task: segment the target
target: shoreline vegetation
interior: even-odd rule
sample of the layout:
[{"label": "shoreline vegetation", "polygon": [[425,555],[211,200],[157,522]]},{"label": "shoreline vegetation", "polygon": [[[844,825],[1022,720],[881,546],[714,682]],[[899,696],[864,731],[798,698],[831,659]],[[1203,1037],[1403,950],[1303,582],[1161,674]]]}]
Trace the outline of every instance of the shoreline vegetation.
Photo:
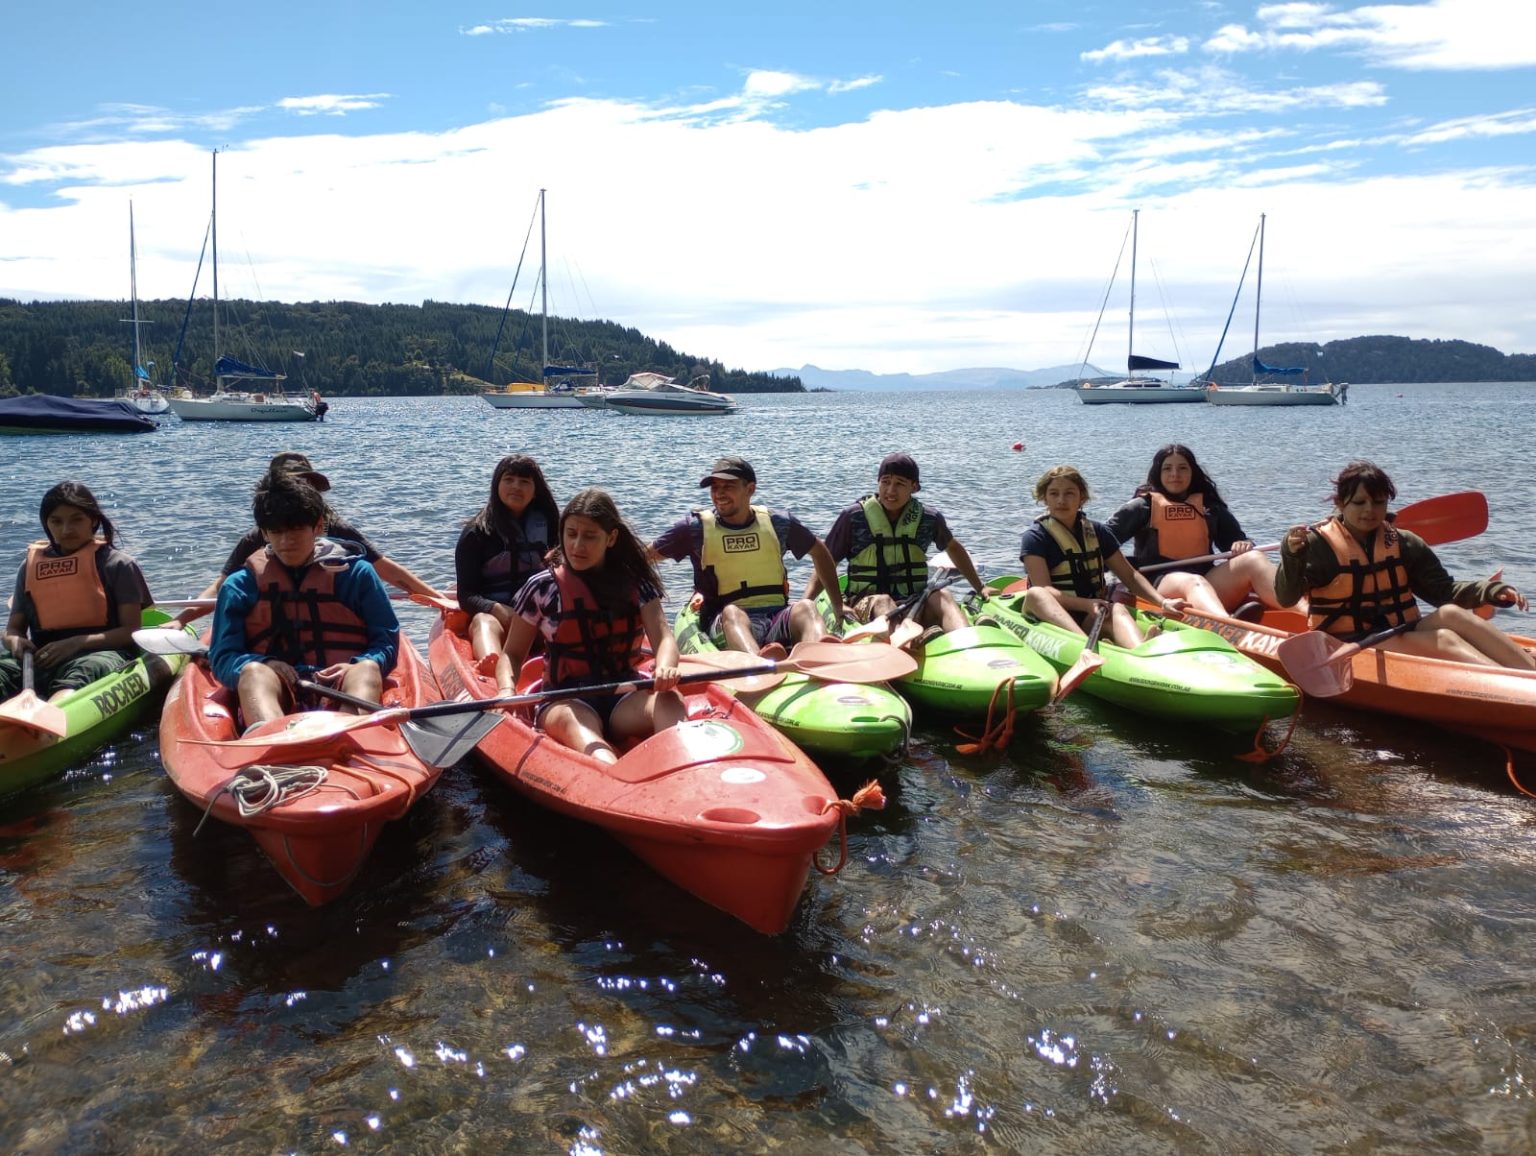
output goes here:
[{"label": "shoreline vegetation", "polygon": [[[494,307],[427,301],[418,306],[340,302],[283,303],[224,301],[226,351],[251,364],[288,374],[290,389],[317,389],[330,397],[474,395],[514,381],[540,381],[538,317]],[[563,366],[592,366],[604,385],[620,385],[631,373],[653,370],[686,382],[705,375],[715,391],[741,394],[985,388],[1064,388],[1086,379],[1120,379],[1090,365],[1081,380],[1064,366],[1045,370],[969,369],[927,374],[874,374],[861,370],[827,371],[808,365],[798,370],[750,371],[684,352],[614,322],[550,318],[551,360]],[[23,392],[108,397],[134,386],[130,336],[122,319],[127,305],[118,301],[22,301],[0,298],[0,397]],[[1471,342],[1376,335],[1319,343],[1284,343],[1263,347],[1258,354],[1266,363],[1305,366],[1312,381],[1358,384],[1536,381],[1536,354],[1509,354]],[[138,303],[146,361],[154,384],[211,389],[211,301],[158,300]],[[1214,367],[1215,380],[1243,380],[1248,371],[1247,354]],[[173,383],[171,365],[183,333],[180,365]]]}]

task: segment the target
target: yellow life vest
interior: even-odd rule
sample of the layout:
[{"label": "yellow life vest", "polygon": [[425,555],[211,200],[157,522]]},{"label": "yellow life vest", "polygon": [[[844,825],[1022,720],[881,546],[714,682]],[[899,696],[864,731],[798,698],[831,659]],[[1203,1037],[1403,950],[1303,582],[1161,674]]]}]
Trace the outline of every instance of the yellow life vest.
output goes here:
[{"label": "yellow life vest", "polygon": [[927,583],[926,550],[917,537],[924,509],[918,499],[910,498],[894,526],[876,496],[866,496],[860,503],[872,542],[848,559],[845,597],[851,600],[879,592],[901,600],[922,589]]},{"label": "yellow life vest", "polygon": [[713,509],[698,511],[703,533],[700,561],[701,569],[714,576],[716,589],[716,607],[734,603],[746,608],[782,608],[788,604],[789,585],[783,558],[783,548],[773,528],[769,512],[766,506],[751,506],[755,518],[747,526],[736,528],[720,524]]},{"label": "yellow life vest", "polygon": [[1328,584],[1309,590],[1309,628],[1344,637],[1354,637],[1419,619],[1419,613],[1401,551],[1401,536],[1393,526],[1383,525],[1376,539],[1375,558],[1368,555],[1356,537],[1335,517],[1312,527],[1332,549],[1341,569]]},{"label": "yellow life vest", "polygon": [[1043,526],[1063,552],[1063,559],[1050,570],[1052,585],[1059,589],[1084,598],[1102,598],[1106,591],[1103,560],[1097,536],[1090,518],[1080,515],[1079,522],[1084,533],[1081,543],[1072,531],[1047,513],[1035,520]]}]

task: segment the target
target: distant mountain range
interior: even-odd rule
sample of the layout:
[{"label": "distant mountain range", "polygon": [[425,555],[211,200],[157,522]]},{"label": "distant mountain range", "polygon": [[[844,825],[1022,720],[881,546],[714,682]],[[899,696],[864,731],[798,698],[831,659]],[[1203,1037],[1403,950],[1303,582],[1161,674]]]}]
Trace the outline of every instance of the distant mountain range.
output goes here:
[{"label": "distant mountain range", "polygon": [[[798,377],[807,389],[865,391],[937,389],[1032,388],[1051,387],[1067,379],[1077,380],[1081,366],[1074,364],[1031,370],[1000,368],[971,368],[924,374],[878,374],[861,370],[825,370],[813,365],[768,371],[774,376]],[[1089,364],[1086,377],[1104,376],[1106,372]]]},{"label": "distant mountain range", "polygon": [[[1536,381],[1536,354],[1506,354],[1487,346],[1456,340],[1429,340],[1377,334],[1325,343],[1284,343],[1260,348],[1259,357],[1267,365],[1304,366],[1313,382],[1378,383],[1504,381]],[[877,374],[861,370],[824,370],[814,365],[769,371],[773,377],[798,377],[807,389],[886,391],[1057,387],[1098,378],[1121,380],[1123,373],[1109,373],[1090,364],[1084,367],[1075,364],[1030,370],[1002,368],[963,369],[927,374]],[[1252,380],[1249,353],[1215,367],[1212,379],[1224,383],[1240,383]],[[1182,383],[1205,373],[1186,371],[1160,375]]]}]

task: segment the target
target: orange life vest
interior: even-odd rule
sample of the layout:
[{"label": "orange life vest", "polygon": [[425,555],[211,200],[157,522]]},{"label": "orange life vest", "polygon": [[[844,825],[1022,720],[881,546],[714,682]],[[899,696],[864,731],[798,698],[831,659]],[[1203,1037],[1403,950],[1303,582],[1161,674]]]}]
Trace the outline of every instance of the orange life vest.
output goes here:
[{"label": "orange life vest", "polygon": [[254,652],[274,657],[293,665],[319,669],[354,658],[367,649],[368,627],[362,618],[338,599],[335,590],[336,575],[361,558],[359,554],[326,557],[324,553],[305,567],[296,584],[292,572],[265,546],[244,563],[255,579],[259,598],[245,619],[246,645]]},{"label": "orange life vest", "polygon": [[574,685],[588,685],[625,680],[634,674],[634,658],[644,631],[634,589],[626,589],[621,605],[612,611],[602,608],[583,579],[563,563],[551,570],[559,588],[560,604],[553,636],[546,640],[546,687],[550,689]]},{"label": "orange life vest", "polygon": [[102,551],[107,545],[99,539],[67,555],[49,554],[50,543],[45,540],[29,544],[25,572],[25,587],[35,618],[34,642],[42,644],[54,638],[109,628],[113,625],[114,609],[110,604],[101,571]]},{"label": "orange life vest", "polygon": [[1185,501],[1176,501],[1154,491],[1147,494],[1151,512],[1149,529],[1157,534],[1155,551],[1161,558],[1172,561],[1211,554],[1212,539],[1203,494],[1190,494]]},{"label": "orange life vest", "polygon": [[1309,591],[1309,628],[1348,638],[1417,620],[1419,613],[1402,557],[1400,533],[1390,525],[1383,525],[1376,538],[1375,558],[1370,557],[1353,534],[1335,517],[1312,527],[1331,548],[1340,565],[1339,573],[1327,584]]}]

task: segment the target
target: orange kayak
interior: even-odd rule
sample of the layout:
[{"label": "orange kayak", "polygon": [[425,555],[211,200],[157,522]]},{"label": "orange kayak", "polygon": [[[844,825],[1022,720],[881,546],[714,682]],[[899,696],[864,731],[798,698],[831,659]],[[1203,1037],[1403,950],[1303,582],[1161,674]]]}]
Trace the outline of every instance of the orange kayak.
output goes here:
[{"label": "orange kayak", "polygon": [[[776,934],[786,929],[804,890],[814,856],[838,829],[837,794],[818,768],[802,752],[715,683],[684,687],[689,720],[648,738],[626,751],[616,765],[605,765],[552,740],[531,725],[531,708],[507,713],[475,749],[495,773],[538,804],[603,828],[668,880],[763,933]],[[433,627],[428,652],[434,673],[447,698],[496,696],[495,679],[477,673],[468,641],[452,627],[462,627],[463,613],[453,610]],[[543,662],[535,657],[524,664],[517,693],[537,691]]]},{"label": "orange kayak", "polygon": [[[160,745],[163,764],[178,789],[195,806],[228,823],[248,829],[285,880],[311,905],[320,906],[343,894],[369,854],[385,822],[399,818],[437,781],[441,769],[422,763],[402,736],[398,722],[330,711],[309,711],[279,719],[249,738],[237,739],[234,695],[214,681],[204,661],[190,662],[170,690],[161,718]],[[401,633],[397,667],[386,681],[383,705],[415,707],[437,699],[435,682],[408,638]],[[235,780],[239,795],[226,789]]]},{"label": "orange kayak", "polygon": [[[1429,658],[1369,647],[1349,660],[1354,682],[1348,691],[1328,701],[1368,710],[1414,718],[1513,748],[1536,752],[1536,673]],[[1243,653],[1283,676],[1286,670],[1276,654],[1281,641],[1306,630],[1306,617],[1295,611],[1267,611],[1260,622],[1252,623],[1196,611],[1185,612],[1183,622],[1219,633]],[[1536,640],[1512,635],[1523,647],[1536,652]]]}]

